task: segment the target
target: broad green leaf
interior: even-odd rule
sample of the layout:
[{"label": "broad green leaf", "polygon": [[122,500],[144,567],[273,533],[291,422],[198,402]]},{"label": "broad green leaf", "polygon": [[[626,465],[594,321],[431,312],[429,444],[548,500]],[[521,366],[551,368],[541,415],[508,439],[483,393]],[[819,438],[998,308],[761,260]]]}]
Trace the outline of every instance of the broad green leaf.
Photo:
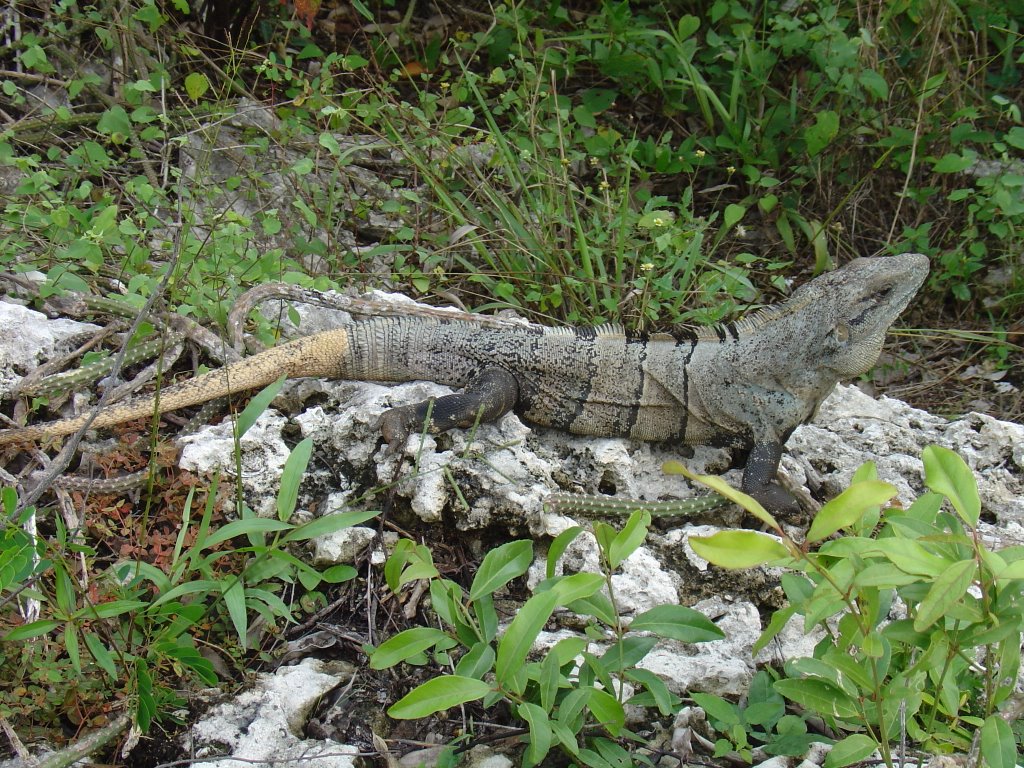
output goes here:
[{"label": "broad green leaf", "polygon": [[705,712],[712,720],[716,721],[726,728],[731,727],[740,723],[739,711],[735,705],[716,695],[698,692],[692,692],[691,697]]},{"label": "broad green leaf", "polygon": [[204,544],[204,549],[209,549],[222,542],[227,541],[239,536],[261,533],[274,532],[294,528],[290,523],[270,518],[250,518],[230,522],[218,529],[207,538]]},{"label": "broad green leaf", "polygon": [[976,528],[980,514],[980,502],[975,477],[961,457],[953,451],[937,445],[930,445],[923,450],[922,455],[925,471],[925,483],[928,488],[947,497],[962,519],[972,528]]},{"label": "broad green leaf", "polygon": [[473,601],[483,596],[492,594],[512,580],[524,574],[529,568],[533,560],[533,542],[529,540],[520,540],[507,543],[488,552],[481,564],[474,579],[468,598]]},{"label": "broad green leaf", "polygon": [[708,537],[691,536],[689,542],[695,553],[717,566],[733,569],[738,569],[754,567],[789,557],[790,553],[784,545],[773,537],[759,532],[743,530],[719,531]]},{"label": "broad green leaf", "polygon": [[186,75],[184,83],[186,92],[192,101],[199,101],[208,90],[210,85],[209,80],[205,74],[193,72]]},{"label": "broad green leaf", "polygon": [[994,714],[985,719],[981,732],[981,754],[988,768],[1015,768],[1018,755],[1014,735],[1010,727],[1004,719],[997,714]]},{"label": "broad green leaf", "polygon": [[379,510],[357,510],[348,512],[336,513],[320,517],[303,524],[281,537],[281,543],[303,541],[331,534],[341,530],[359,525],[381,514]]},{"label": "broad green leaf", "polygon": [[575,732],[579,730],[582,723],[582,713],[595,689],[588,684],[571,690],[560,702],[556,719]]},{"label": "broad green leaf", "polygon": [[914,618],[914,629],[922,633],[936,621],[947,614],[954,604],[960,601],[970,586],[977,572],[977,563],[972,560],[963,560],[951,564],[936,577],[927,594],[919,605],[917,614]]},{"label": "broad green leaf", "polygon": [[570,544],[585,530],[582,526],[571,526],[563,531],[555,537],[548,549],[546,564],[546,578],[550,579],[554,577],[556,570],[557,562]]},{"label": "broad green leaf", "polygon": [[241,576],[236,576],[229,581],[220,583],[221,590],[225,605],[238,638],[239,645],[243,649],[247,648],[247,639],[248,625],[244,582]]},{"label": "broad green leaf", "polygon": [[824,716],[842,719],[857,718],[860,713],[854,700],[833,684],[819,679],[783,679],[775,682],[774,686],[777,692],[806,709]]},{"label": "broad green leaf", "polygon": [[152,679],[148,671],[145,660],[141,658],[136,658],[135,671],[137,699],[135,716],[136,724],[143,733],[147,732],[157,711],[157,704],[152,691]]},{"label": "broad green leaf", "polygon": [[895,538],[889,538],[866,542],[861,552],[864,557],[880,555],[886,558],[898,568],[910,574],[935,577],[944,572],[949,563],[949,561],[932,553],[915,540]]},{"label": "broad green leaf", "polygon": [[747,209],[745,206],[733,203],[729,203],[726,207],[723,214],[723,222],[725,229],[730,229],[740,221],[745,214]]},{"label": "broad green leaf", "polygon": [[370,668],[376,670],[388,668],[408,659],[415,655],[444,642],[452,640],[449,636],[440,630],[429,627],[414,627],[391,637],[386,640],[371,653],[370,660]]},{"label": "broad green leaf", "polygon": [[768,513],[760,503],[750,496],[733,488],[720,477],[709,475],[698,475],[692,472],[679,462],[671,460],[663,463],[663,471],[667,474],[680,474],[695,482],[703,484],[749,512],[762,522],[775,530],[782,530],[773,516]]},{"label": "broad green leaf", "polygon": [[277,380],[260,391],[250,399],[248,404],[238,416],[235,423],[238,437],[244,435],[251,428],[258,418],[268,407],[283,386],[287,377],[283,375]]},{"label": "broad green leaf", "polygon": [[548,651],[548,655],[557,657],[559,667],[566,665],[572,661],[586,650],[589,643],[584,637],[567,637],[560,640]]},{"label": "broad green leaf", "polygon": [[116,680],[117,676],[116,669],[112,654],[99,637],[99,636],[92,633],[85,633],[84,636],[85,643],[90,653],[96,662],[105,673],[112,679]]},{"label": "broad green leaf", "polygon": [[657,636],[642,636],[632,633],[612,645],[600,656],[600,662],[605,669],[615,674],[632,668],[647,655],[658,641]]},{"label": "broad green leaf", "polygon": [[559,605],[568,605],[578,600],[590,597],[599,591],[604,585],[604,578],[599,574],[582,572],[559,578],[551,584],[551,591],[557,594]]},{"label": "broad green leaf", "polygon": [[456,675],[478,679],[482,679],[493,667],[495,659],[495,652],[490,644],[480,641],[473,645],[465,655],[460,659],[455,668]]},{"label": "broad green leaf", "polygon": [[651,514],[643,510],[636,510],[630,516],[626,524],[610,543],[607,554],[610,567],[614,570],[644,542],[651,520]]},{"label": "broad green leaf", "polygon": [[574,731],[570,730],[564,723],[558,720],[549,720],[548,724],[554,734],[563,748],[576,756],[579,752],[579,747],[577,737]]},{"label": "broad green leaf", "polygon": [[650,632],[660,637],[668,638],[690,643],[698,643],[722,639],[725,635],[713,622],[700,612],[684,606],[667,604],[655,607],[636,616],[630,624],[630,632]]},{"label": "broad green leaf", "polygon": [[386,711],[390,717],[401,720],[422,718],[464,703],[482,698],[493,690],[490,685],[477,679],[455,675],[434,678],[419,686],[397,702]]},{"label": "broad green leaf", "polygon": [[604,690],[595,688],[591,693],[587,707],[599,723],[613,736],[619,736],[625,723],[625,712],[622,706],[613,695]]},{"label": "broad green leaf", "polygon": [[878,99],[883,101],[889,98],[889,87],[887,82],[884,77],[874,70],[866,69],[859,75],[859,80],[862,87]]},{"label": "broad green leaf", "polygon": [[559,601],[557,593],[550,591],[534,595],[521,607],[501,638],[498,645],[496,665],[496,673],[499,683],[503,684],[510,679],[524,663],[538,635],[548,620]]},{"label": "broad green leaf", "polygon": [[114,143],[123,143],[132,132],[131,122],[125,109],[119,105],[115,105],[102,113],[97,123],[97,130],[101,133],[110,137]]},{"label": "broad green leaf", "polygon": [[812,543],[823,540],[839,530],[853,525],[870,509],[884,504],[897,494],[897,488],[887,483],[875,480],[861,482],[853,484],[838,496],[826,503],[816,515],[807,534],[807,540]]},{"label": "broad green leaf", "polygon": [[957,173],[961,173],[969,168],[976,162],[977,156],[973,151],[966,151],[963,155],[954,153],[948,153],[934,163],[932,168],[933,172],[942,174]]},{"label": "broad green leaf", "polygon": [[550,713],[554,706],[561,679],[560,665],[558,655],[549,651],[545,656],[539,667],[538,685],[540,696],[541,707],[545,713]]},{"label": "broad green leaf", "polygon": [[815,115],[815,124],[805,129],[804,136],[807,147],[807,154],[811,157],[818,155],[838,134],[840,122],[839,115],[831,110],[822,110]]},{"label": "broad green leaf", "polygon": [[550,749],[552,738],[552,731],[548,721],[547,713],[540,707],[533,703],[525,702],[518,706],[518,714],[528,723],[530,735],[530,743],[526,751],[525,759],[528,764],[535,765],[545,757]]},{"label": "broad green leaf", "polygon": [[286,460],[282,473],[279,490],[276,501],[278,519],[287,522],[295,510],[299,489],[311,455],[313,443],[311,438],[305,438],[293,448]]},{"label": "broad green leaf", "polygon": [[134,600],[118,600],[94,605],[87,605],[75,612],[75,618],[111,618],[148,607],[150,604],[144,601]]},{"label": "broad green leaf", "polygon": [[[628,679],[643,686],[646,691],[652,698],[660,713],[664,716],[668,716],[674,713],[680,701],[668,688],[664,681],[654,673],[649,670],[637,668],[627,670],[625,674]],[[635,696],[628,703],[634,703]]]}]

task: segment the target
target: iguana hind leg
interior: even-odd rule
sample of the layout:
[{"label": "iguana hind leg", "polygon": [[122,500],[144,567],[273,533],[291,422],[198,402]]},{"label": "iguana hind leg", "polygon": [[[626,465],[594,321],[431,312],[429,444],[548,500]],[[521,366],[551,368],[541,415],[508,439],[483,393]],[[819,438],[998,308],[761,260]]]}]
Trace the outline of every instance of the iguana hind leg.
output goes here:
[{"label": "iguana hind leg", "polygon": [[743,491],[754,498],[770,512],[791,513],[799,511],[799,505],[795,497],[779,485],[776,480],[780,460],[782,455],[783,444],[777,443],[756,443],[750,451],[745,467],[741,487]]},{"label": "iguana hind leg", "polygon": [[507,369],[492,366],[483,370],[459,393],[426,400],[420,403],[393,408],[384,413],[380,422],[380,429],[391,450],[398,450],[404,445],[409,435],[421,431],[429,416],[428,431],[438,433],[456,427],[469,427],[476,423],[493,421],[511,410],[515,406],[518,396],[518,381]]}]

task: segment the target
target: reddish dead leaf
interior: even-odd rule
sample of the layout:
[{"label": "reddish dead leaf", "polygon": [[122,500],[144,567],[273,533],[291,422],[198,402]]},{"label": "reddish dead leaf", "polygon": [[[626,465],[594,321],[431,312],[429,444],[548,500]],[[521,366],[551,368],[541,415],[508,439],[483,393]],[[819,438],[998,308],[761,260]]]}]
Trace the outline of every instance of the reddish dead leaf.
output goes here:
[{"label": "reddish dead leaf", "polygon": [[312,31],[313,23],[321,4],[321,0],[294,0],[295,15],[306,25],[308,30]]},{"label": "reddish dead leaf", "polygon": [[402,68],[402,74],[406,77],[414,77],[426,73],[427,71],[426,67],[419,61],[414,60],[404,64]]}]

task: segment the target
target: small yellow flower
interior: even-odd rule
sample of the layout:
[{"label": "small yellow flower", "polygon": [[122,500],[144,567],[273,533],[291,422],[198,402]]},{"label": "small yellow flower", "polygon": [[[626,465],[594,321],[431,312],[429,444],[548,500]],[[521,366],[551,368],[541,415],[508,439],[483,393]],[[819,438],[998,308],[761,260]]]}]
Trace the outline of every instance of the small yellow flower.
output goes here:
[{"label": "small yellow flower", "polygon": [[703,149],[699,149],[697,150],[696,150],[695,154],[698,159],[705,157],[706,153]]},{"label": "small yellow flower", "polygon": [[447,91],[450,87],[450,83],[446,81],[440,83],[440,87],[442,91]]},{"label": "small yellow flower", "polygon": [[654,270],[654,264],[650,262],[644,262],[639,265],[640,271],[644,272],[648,272]]},{"label": "small yellow flower", "polygon": [[735,173],[736,169],[735,167],[730,165],[726,169],[727,173],[731,175],[731,174]]},{"label": "small yellow flower", "polygon": [[599,159],[593,156],[590,156],[588,160],[590,166],[593,167],[597,167],[599,164]]},{"label": "small yellow flower", "polygon": [[747,229],[742,225],[737,225],[735,230],[737,237],[742,238],[746,238],[747,234]]},{"label": "small yellow flower", "polygon": [[660,227],[665,226],[666,222],[660,217],[654,217],[652,220],[652,225],[655,227]]},{"label": "small yellow flower", "polygon": [[602,180],[599,184],[599,189],[603,191],[607,191],[610,187],[610,183],[606,180]]},{"label": "small yellow flower", "polygon": [[571,161],[566,157],[564,157],[564,156],[560,158],[560,162],[563,167],[567,167],[569,166]]}]

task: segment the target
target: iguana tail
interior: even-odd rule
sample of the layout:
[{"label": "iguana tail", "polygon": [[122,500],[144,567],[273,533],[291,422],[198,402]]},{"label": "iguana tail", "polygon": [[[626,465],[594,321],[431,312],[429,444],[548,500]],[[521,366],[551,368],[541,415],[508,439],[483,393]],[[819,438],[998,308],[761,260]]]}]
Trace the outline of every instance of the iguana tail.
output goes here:
[{"label": "iguana tail", "polygon": [[[159,394],[142,397],[122,404],[113,404],[102,410],[92,422],[91,427],[100,428],[209,401],[232,394],[268,385],[282,376],[293,378],[306,376],[338,377],[343,369],[351,344],[349,330],[339,329],[297,339],[227,366],[162,390]],[[0,446],[70,434],[78,430],[88,419],[89,413],[75,417],[18,429],[0,430]]]}]

